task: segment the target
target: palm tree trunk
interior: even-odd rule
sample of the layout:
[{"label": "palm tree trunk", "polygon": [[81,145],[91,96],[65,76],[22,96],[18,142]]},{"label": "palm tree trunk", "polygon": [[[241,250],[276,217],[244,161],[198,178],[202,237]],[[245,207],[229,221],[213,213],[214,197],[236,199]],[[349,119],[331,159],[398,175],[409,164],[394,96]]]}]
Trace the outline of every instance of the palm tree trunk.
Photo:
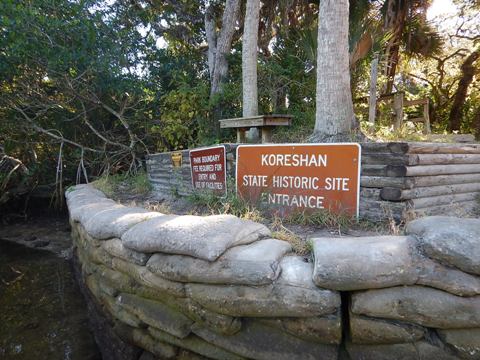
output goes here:
[{"label": "palm tree trunk", "polygon": [[354,116],[350,85],[349,60],[348,34],[349,4],[348,0],[321,0],[319,10],[317,59],[316,113],[315,129],[311,140],[329,142],[349,139],[351,134]]},{"label": "palm tree trunk", "polygon": [[[260,5],[260,0],[247,0],[242,45],[242,77],[243,99],[243,117],[249,117],[258,115],[258,97],[257,74],[257,58],[258,36]],[[259,136],[257,128],[252,128],[247,133],[247,139],[250,141],[257,141]]]}]

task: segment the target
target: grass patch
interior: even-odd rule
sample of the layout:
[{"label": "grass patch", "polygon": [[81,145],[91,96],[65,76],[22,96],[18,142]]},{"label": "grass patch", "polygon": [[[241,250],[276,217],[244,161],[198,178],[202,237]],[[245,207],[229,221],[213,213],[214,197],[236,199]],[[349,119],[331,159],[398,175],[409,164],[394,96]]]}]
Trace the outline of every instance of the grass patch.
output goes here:
[{"label": "grass patch", "polygon": [[289,229],[283,225],[282,219],[275,217],[271,225],[270,225],[272,232],[272,237],[276,239],[282,240],[288,242],[292,247],[293,251],[299,255],[303,256],[307,255],[312,252],[313,248],[311,242],[306,241]]},{"label": "grass patch", "polygon": [[310,213],[303,211],[295,212],[286,217],[285,222],[290,223],[307,226],[313,226],[323,228],[329,228],[343,230],[351,228],[358,224],[356,218],[349,215],[340,213],[340,214],[335,213],[327,209],[320,209],[320,210]]},{"label": "grass patch", "polygon": [[264,220],[264,218],[260,211],[249,204],[236,194],[233,179],[228,179],[227,184],[227,189],[233,189],[228,191],[226,196],[221,197],[210,191],[196,191],[187,197],[187,200],[197,209],[193,209],[193,213],[200,213],[207,212],[211,214],[231,214],[243,219],[245,219],[260,222]]},{"label": "grass patch", "polygon": [[99,190],[105,193],[106,196],[111,197],[115,195],[119,191],[125,192],[129,192],[138,195],[144,195],[148,194],[152,190],[151,185],[148,179],[146,172],[142,171],[133,176],[130,175],[118,174],[111,175],[107,174],[102,176],[93,182],[92,181],[92,185]]}]

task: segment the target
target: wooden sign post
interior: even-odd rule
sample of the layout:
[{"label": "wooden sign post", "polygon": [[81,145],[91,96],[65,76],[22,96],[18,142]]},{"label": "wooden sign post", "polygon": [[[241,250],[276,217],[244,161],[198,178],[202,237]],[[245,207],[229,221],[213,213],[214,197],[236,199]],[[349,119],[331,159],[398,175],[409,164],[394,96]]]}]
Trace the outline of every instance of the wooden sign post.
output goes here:
[{"label": "wooden sign post", "polygon": [[207,148],[191,150],[190,153],[190,157],[192,185],[195,190],[209,190],[217,194],[222,196],[226,195],[227,190],[226,181],[226,151],[224,145]]},{"label": "wooden sign post", "polygon": [[236,179],[237,193],[244,199],[258,206],[266,207],[281,215],[285,215],[297,211],[304,211],[311,212],[322,209],[326,209],[336,213],[358,216],[361,152],[360,144],[338,143],[340,144],[299,144],[277,145],[240,145],[237,149],[237,160]]}]

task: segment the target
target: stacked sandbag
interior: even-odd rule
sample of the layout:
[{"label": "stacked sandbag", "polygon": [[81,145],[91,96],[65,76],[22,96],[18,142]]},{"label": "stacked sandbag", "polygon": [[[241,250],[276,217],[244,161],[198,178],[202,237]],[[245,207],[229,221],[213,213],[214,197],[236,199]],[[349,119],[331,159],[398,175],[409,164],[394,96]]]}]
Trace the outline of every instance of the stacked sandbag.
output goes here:
[{"label": "stacked sandbag", "polygon": [[76,253],[81,263],[85,283],[95,301],[101,304],[115,331],[123,340],[140,347],[160,358],[176,358],[187,351],[207,358],[220,359],[337,359],[338,349],[342,336],[341,301],[338,291],[319,288],[312,281],[313,264],[304,258],[291,254],[292,248],[287,242],[272,238],[269,230],[263,225],[228,215],[219,215],[206,217],[166,215],[120,205],[108,199],[100,192],[87,185],[76,187],[66,193]]},{"label": "stacked sandbag", "polygon": [[349,292],[348,330],[346,334],[346,347],[351,359],[480,359],[480,220],[442,217],[430,217],[411,222],[406,229],[407,236],[382,236],[359,238],[313,238],[315,264],[313,279],[315,284],[324,288]]}]

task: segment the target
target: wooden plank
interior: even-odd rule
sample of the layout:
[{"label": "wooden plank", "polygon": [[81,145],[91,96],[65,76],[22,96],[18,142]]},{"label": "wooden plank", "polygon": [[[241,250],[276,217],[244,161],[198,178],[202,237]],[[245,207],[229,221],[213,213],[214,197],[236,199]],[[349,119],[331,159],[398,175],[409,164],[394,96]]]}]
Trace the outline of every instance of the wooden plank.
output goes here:
[{"label": "wooden plank", "polygon": [[247,128],[252,127],[263,126],[264,122],[263,117],[257,117],[255,118],[241,118],[231,119],[219,120],[220,122],[220,128]]},{"label": "wooden plank", "polygon": [[418,99],[414,100],[405,100],[404,103],[404,107],[420,105],[426,104],[428,101],[428,99]]},{"label": "wooden plank", "polygon": [[458,144],[436,143],[420,143],[408,143],[408,153],[425,154],[480,154],[480,144]]},{"label": "wooden plank", "polygon": [[480,195],[479,192],[470,192],[472,193],[467,193],[448,195],[437,196],[422,198],[408,200],[408,205],[415,209],[419,209],[429,207],[442,205],[446,205],[458,203],[466,201],[473,201],[477,200],[478,196]]},{"label": "wooden plank", "polygon": [[377,101],[376,98],[377,74],[378,76],[378,55],[377,53],[371,63],[370,82],[369,95],[369,116],[368,120],[370,125],[372,126],[375,124],[376,106]]},{"label": "wooden plank", "polygon": [[424,125],[424,133],[427,134],[431,134],[431,130],[429,112],[429,99],[427,98],[423,108],[423,116],[425,120]]},{"label": "wooden plank", "polygon": [[402,125],[404,112],[403,113],[404,101],[404,93],[399,92],[394,95],[394,104],[395,118],[394,129],[398,130],[401,126]]},{"label": "wooden plank", "polygon": [[[412,187],[423,187],[430,186],[447,185],[456,184],[471,183],[480,182],[480,173],[475,174],[465,174],[445,175],[431,176],[411,177],[407,178],[412,185]],[[390,178],[393,179],[398,179],[396,178]],[[390,186],[389,184],[385,186]],[[394,185],[390,187],[395,187]]]},{"label": "wooden plank", "polygon": [[361,187],[370,188],[375,188],[392,187],[404,189],[408,189],[413,187],[413,183],[412,178],[404,177],[393,177],[371,176],[361,176],[361,180],[360,183]]},{"label": "wooden plank", "polygon": [[404,189],[385,187],[381,190],[380,195],[383,200],[394,201],[399,201],[419,198],[436,196],[474,192],[480,192],[480,183],[468,183],[466,184],[444,185],[436,186],[408,189]]},{"label": "wooden plank", "polygon": [[459,164],[480,164],[480,154],[412,154],[412,156],[416,156],[418,160],[418,165],[436,165]]},{"label": "wooden plank", "polygon": [[291,126],[292,116],[290,115],[259,115],[261,116],[246,117],[226,119],[219,120],[221,128],[247,128],[251,127],[272,126]]},{"label": "wooden plank", "polygon": [[388,165],[386,171],[386,176],[427,176],[440,175],[457,174],[480,173],[480,164],[452,164],[448,165],[424,165],[412,166],[392,165]]}]

